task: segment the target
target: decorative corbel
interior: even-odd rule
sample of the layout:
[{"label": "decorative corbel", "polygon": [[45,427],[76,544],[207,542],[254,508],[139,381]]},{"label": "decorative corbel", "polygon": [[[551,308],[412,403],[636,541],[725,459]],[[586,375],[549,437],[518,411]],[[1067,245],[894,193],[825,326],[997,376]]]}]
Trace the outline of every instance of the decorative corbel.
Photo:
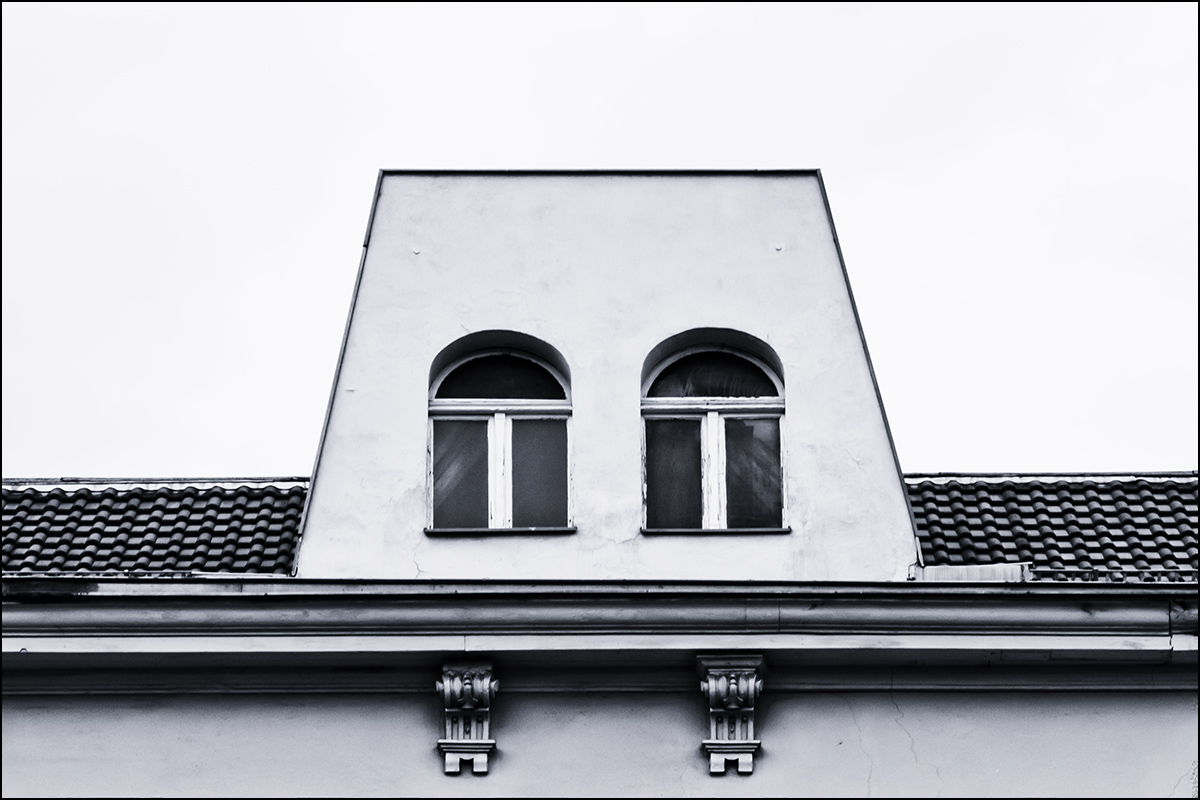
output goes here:
[{"label": "decorative corbel", "polygon": [[738,773],[751,773],[753,769],[753,756],[762,742],[755,738],[755,703],[762,691],[765,666],[763,656],[697,656],[697,668],[702,678],[700,688],[707,696],[710,712],[710,725],[709,738],[702,741],[702,748],[710,757],[710,774],[725,774],[728,760],[737,759]]},{"label": "decorative corbel", "polygon": [[445,757],[445,773],[450,774],[460,773],[461,759],[472,760],[472,772],[484,774],[488,772],[488,757],[497,744],[490,736],[490,703],[498,688],[498,682],[493,679],[491,663],[483,662],[467,663],[448,663],[443,666],[442,679],[436,682],[436,688],[443,698],[445,731],[444,738],[438,740],[438,749]]}]

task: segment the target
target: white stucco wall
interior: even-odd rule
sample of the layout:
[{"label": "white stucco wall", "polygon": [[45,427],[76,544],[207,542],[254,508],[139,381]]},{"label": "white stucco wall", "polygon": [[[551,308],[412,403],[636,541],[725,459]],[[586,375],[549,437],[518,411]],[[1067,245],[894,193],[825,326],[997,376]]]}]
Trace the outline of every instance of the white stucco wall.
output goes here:
[{"label": "white stucco wall", "polygon": [[[384,174],[363,270],[311,497],[298,568],[302,577],[520,579],[903,580],[916,557],[911,524],[816,173],[765,176],[539,175],[528,176]],[[426,537],[427,392],[430,364],[441,350],[467,333],[493,329],[512,330],[542,339],[563,354],[571,370],[574,535],[443,539]],[[642,536],[640,384],[644,359],[664,339],[697,327],[741,330],[768,343],[782,360],[787,400],[783,427],[788,535]]]},{"label": "white stucco wall", "polygon": [[710,776],[699,743],[707,731],[703,697],[696,693],[503,693],[493,710],[493,731],[498,743],[488,776],[445,776],[435,744],[440,718],[435,695],[253,695],[6,697],[3,720],[4,796],[280,796],[903,796],[1194,796],[1197,738],[1195,692],[956,692],[766,693],[758,716],[762,747],[752,775]]}]

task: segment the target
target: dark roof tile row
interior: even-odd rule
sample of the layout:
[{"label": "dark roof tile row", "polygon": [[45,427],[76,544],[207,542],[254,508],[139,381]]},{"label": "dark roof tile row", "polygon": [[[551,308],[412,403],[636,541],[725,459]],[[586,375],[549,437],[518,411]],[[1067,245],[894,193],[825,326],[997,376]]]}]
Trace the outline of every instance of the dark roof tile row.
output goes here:
[{"label": "dark roof tile row", "polygon": [[1195,581],[1197,577],[1197,477],[1141,478],[1135,476],[1121,479],[1031,479],[993,480],[907,478],[907,486],[925,566],[1028,563],[1036,580]]},{"label": "dark roof tile row", "polygon": [[302,486],[247,485],[231,487],[120,487],[65,489],[3,488],[3,571],[7,573],[189,573],[208,572],[289,574],[293,568],[306,489]]},{"label": "dark roof tile row", "polygon": [[[941,566],[1027,563],[1037,580],[1197,581],[1197,478],[1186,476],[1166,478],[978,479],[965,476],[907,477],[907,484],[924,565]],[[290,574],[294,567],[306,490],[304,481],[285,486],[263,485],[73,488],[4,487],[3,496],[3,569],[5,573],[195,573]]]}]

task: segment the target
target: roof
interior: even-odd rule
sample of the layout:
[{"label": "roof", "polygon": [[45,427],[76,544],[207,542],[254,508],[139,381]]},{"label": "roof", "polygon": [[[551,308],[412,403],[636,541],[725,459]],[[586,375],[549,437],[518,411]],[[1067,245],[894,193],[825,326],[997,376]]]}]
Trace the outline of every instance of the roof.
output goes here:
[{"label": "roof", "polygon": [[[906,480],[924,566],[1029,564],[1032,579],[1045,581],[1196,582],[1197,578],[1197,472],[1124,475],[907,475]],[[297,550],[307,478],[168,481],[5,480],[3,490],[3,571],[8,574],[195,574],[200,573],[291,574]]]},{"label": "roof", "polygon": [[906,482],[925,566],[1030,564],[1033,579],[1144,582],[1197,581],[1197,472],[1121,475],[907,475]]},{"label": "roof", "polygon": [[3,481],[3,572],[22,574],[98,573],[103,574],[145,573],[186,574],[207,573],[290,574],[294,564],[307,481],[303,479],[233,480],[217,481]]}]

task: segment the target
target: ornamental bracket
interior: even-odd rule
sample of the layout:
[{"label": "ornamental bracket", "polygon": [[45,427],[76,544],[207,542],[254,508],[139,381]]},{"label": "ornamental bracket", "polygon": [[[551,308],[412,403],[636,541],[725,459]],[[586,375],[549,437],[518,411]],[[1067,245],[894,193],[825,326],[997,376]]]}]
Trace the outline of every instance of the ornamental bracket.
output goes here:
[{"label": "ornamental bracket", "polygon": [[755,738],[755,704],[762,691],[765,666],[763,656],[725,656],[703,655],[697,657],[697,669],[702,678],[700,687],[709,701],[709,738],[702,741],[702,749],[710,756],[710,774],[725,774],[728,760],[736,760],[738,772],[747,774],[753,772],[753,757],[762,742]]},{"label": "ornamental bracket", "polygon": [[438,740],[438,749],[444,756],[446,774],[459,774],[462,759],[471,760],[473,773],[484,774],[488,773],[488,756],[495,749],[496,741],[490,737],[490,703],[498,688],[498,682],[492,678],[492,664],[485,662],[453,662],[444,664],[441,679],[435,684],[443,699],[444,711],[444,738]]}]

